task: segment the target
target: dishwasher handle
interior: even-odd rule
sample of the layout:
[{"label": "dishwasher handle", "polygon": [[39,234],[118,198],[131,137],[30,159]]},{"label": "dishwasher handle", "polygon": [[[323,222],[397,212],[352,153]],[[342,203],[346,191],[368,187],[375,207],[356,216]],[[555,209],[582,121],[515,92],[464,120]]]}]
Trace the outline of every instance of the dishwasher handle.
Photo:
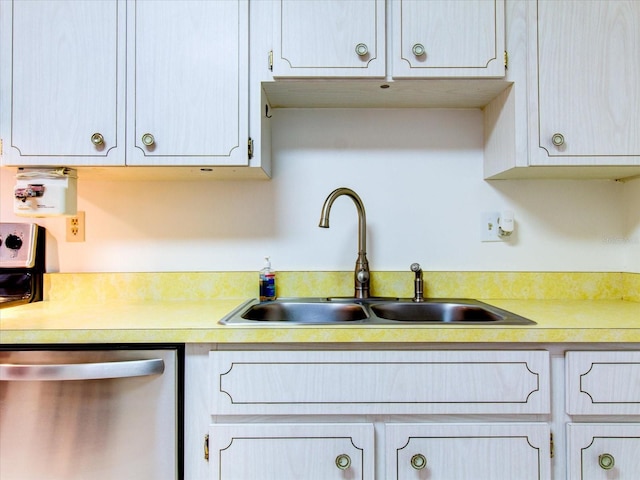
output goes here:
[{"label": "dishwasher handle", "polygon": [[46,381],[79,380],[109,379],[146,376],[160,374],[164,372],[165,365],[163,359],[148,359],[144,360],[137,360],[91,363],[65,364],[0,364],[0,381]]}]

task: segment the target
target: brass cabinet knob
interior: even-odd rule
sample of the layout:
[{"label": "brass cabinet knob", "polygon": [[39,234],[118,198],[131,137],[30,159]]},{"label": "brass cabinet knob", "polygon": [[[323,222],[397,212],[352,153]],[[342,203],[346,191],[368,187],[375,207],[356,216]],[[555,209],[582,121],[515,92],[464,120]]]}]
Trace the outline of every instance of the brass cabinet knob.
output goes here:
[{"label": "brass cabinet knob", "polygon": [[558,147],[563,145],[565,141],[564,137],[563,135],[559,133],[555,133],[552,137],[552,144]]},{"label": "brass cabinet knob", "polygon": [[341,470],[345,470],[349,468],[351,464],[351,460],[349,456],[346,454],[341,454],[336,457],[335,463],[337,467]]},{"label": "brass cabinet knob", "polygon": [[96,146],[100,146],[104,144],[104,138],[102,134],[100,133],[94,133],[91,137],[91,142]]},{"label": "brass cabinet knob", "polygon": [[355,50],[358,56],[364,56],[368,54],[368,49],[367,45],[363,43],[360,43],[356,45]]},{"label": "brass cabinet knob", "polygon": [[418,43],[417,43],[413,45],[412,50],[413,54],[416,56],[423,56],[426,52],[425,48],[422,44]]},{"label": "brass cabinet knob", "polygon": [[142,135],[141,139],[143,144],[148,147],[154,145],[155,141],[154,137],[151,133],[146,133]]},{"label": "brass cabinet knob", "polygon": [[598,461],[599,465],[602,469],[607,470],[608,470],[612,469],[615,465],[615,461],[614,456],[608,453],[604,453],[600,455],[599,454]]},{"label": "brass cabinet knob", "polygon": [[416,454],[411,457],[411,458],[410,462],[412,467],[417,470],[421,470],[425,468],[427,464],[427,461],[425,456],[421,454]]}]

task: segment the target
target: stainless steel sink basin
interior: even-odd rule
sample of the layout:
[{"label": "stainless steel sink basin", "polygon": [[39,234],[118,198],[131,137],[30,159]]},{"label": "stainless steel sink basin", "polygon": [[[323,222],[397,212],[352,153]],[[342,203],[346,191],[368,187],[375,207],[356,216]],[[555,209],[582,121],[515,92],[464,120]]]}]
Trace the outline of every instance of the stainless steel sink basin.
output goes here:
[{"label": "stainless steel sink basin", "polygon": [[423,302],[415,303],[411,301],[403,301],[371,304],[370,308],[374,315],[380,318],[399,322],[450,323],[469,323],[523,325],[528,324],[534,324],[535,322],[506,311],[475,300],[467,299],[436,299]]},{"label": "stainless steel sink basin", "polygon": [[327,299],[279,299],[275,301],[259,303],[252,302],[228,320],[238,320],[238,315],[241,319],[256,322],[284,322],[300,324],[326,324],[358,321],[368,319],[368,313],[363,306],[354,302],[333,302]]},{"label": "stainless steel sink basin", "polygon": [[322,298],[287,298],[266,302],[260,302],[256,299],[246,302],[221,320],[221,324],[258,324],[262,322],[270,324],[304,324],[308,325],[339,324],[372,324],[401,325],[412,324],[505,325],[531,325],[535,322],[506,311],[472,299],[433,299],[416,303],[408,299],[388,299],[372,298],[368,299]]}]

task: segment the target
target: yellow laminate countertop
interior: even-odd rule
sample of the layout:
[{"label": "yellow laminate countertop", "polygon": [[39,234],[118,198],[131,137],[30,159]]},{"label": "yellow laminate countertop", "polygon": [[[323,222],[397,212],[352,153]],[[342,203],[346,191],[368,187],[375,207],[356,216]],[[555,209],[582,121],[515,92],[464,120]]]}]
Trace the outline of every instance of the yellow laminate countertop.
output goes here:
[{"label": "yellow laminate countertop", "polygon": [[174,301],[154,300],[99,302],[44,301],[0,310],[0,345],[83,343],[334,343],[367,342],[374,343],[457,342],[472,343],[503,342],[528,343],[613,342],[631,343],[640,342],[640,302],[619,300],[552,300],[492,299],[483,301],[535,321],[538,325],[528,326],[395,325],[254,325],[220,325],[218,321],[242,303],[245,299],[188,300]]}]

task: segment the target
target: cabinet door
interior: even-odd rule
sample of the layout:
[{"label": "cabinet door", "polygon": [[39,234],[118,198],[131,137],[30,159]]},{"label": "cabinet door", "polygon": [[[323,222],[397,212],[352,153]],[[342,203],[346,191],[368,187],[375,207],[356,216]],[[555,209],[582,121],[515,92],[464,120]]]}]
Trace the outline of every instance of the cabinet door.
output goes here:
[{"label": "cabinet door", "polygon": [[573,480],[604,480],[608,479],[625,480],[637,480],[640,476],[640,424],[567,424],[568,461],[568,479]]},{"label": "cabinet door", "polygon": [[632,0],[625,1],[615,0],[561,2],[539,0],[537,4],[537,31],[532,32],[533,38],[537,38],[537,55],[530,57],[535,87],[531,89],[537,104],[533,110],[539,110],[539,118],[532,121],[532,163],[538,165],[570,164],[605,165],[640,165],[640,137],[638,133],[638,120],[640,116],[640,2]]},{"label": "cabinet door", "polygon": [[383,0],[278,0],[275,18],[275,36],[273,58],[273,77],[385,77],[385,5]]},{"label": "cabinet door", "polygon": [[126,10],[124,3],[115,0],[75,1],[45,0],[39,1],[2,1],[0,7],[0,100],[2,105],[0,121],[3,144],[3,164],[8,165],[110,165],[124,164],[124,35]]},{"label": "cabinet door", "polygon": [[209,439],[209,458],[211,469],[211,479],[220,480],[312,480],[374,479],[374,432],[372,424],[215,424],[210,426]]},{"label": "cabinet door", "polygon": [[567,412],[571,415],[640,415],[640,351],[622,351],[620,352],[567,352],[566,357],[566,404]]},{"label": "cabinet door", "polygon": [[386,424],[386,479],[403,480],[415,479],[446,480],[454,479],[535,480],[550,479],[550,430],[547,424]]},{"label": "cabinet door", "polygon": [[429,0],[392,0],[393,30],[393,77],[501,77],[505,75],[504,58],[505,44],[504,21],[504,1],[496,0]]},{"label": "cabinet door", "polygon": [[134,165],[248,165],[248,5],[246,0],[210,1],[133,0],[129,6],[128,23],[128,137],[127,164]]}]

